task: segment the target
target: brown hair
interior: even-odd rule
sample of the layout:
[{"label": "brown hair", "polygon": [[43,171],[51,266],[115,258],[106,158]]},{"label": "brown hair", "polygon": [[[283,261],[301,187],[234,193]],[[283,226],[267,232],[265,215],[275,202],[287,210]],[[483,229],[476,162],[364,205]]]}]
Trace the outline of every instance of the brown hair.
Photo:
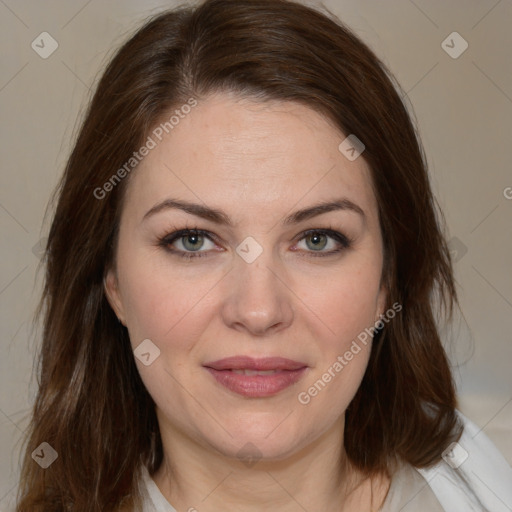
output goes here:
[{"label": "brown hair", "polygon": [[[126,178],[98,199],[96,194],[143,143],[151,130],[173,109],[192,97],[200,100],[212,92],[231,91],[246,97],[299,102],[326,115],[345,135],[354,134],[367,146],[363,156],[369,164],[378,205],[384,245],[383,281],[388,291],[388,305],[398,302],[404,309],[376,335],[365,377],[346,414],[345,448],[352,463],[369,474],[389,470],[398,459],[422,468],[438,461],[444,448],[459,435],[454,387],[448,362],[438,334],[436,303],[448,319],[457,300],[450,257],[441,228],[441,217],[430,188],[423,151],[404,103],[388,72],[375,54],[339,21],[306,6],[283,0],[209,0],[194,8],[183,7],[160,14],[143,26],[115,55],[100,80],[57,191],[58,200],[47,244],[45,285],[40,310],[44,315],[44,330],[38,371],[39,389],[33,411],[19,489],[18,511],[115,511],[123,504],[130,511],[137,505],[141,463],[153,474],[162,461],[162,446],[153,403],[137,371],[126,328],[119,324],[104,295],[103,276],[115,260],[116,240]],[[60,455],[50,467],[43,470],[31,459],[31,453],[41,442],[48,442]]]}]

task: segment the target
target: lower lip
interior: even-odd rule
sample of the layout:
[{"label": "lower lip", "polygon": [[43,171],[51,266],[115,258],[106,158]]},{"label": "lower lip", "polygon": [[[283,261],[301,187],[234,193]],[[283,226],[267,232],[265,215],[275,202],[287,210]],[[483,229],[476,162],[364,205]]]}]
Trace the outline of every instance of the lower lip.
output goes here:
[{"label": "lower lip", "polygon": [[219,383],[230,390],[242,396],[253,398],[261,398],[271,396],[276,394],[299,381],[307,370],[307,366],[297,370],[281,370],[273,374],[263,375],[248,375],[238,374],[228,370],[216,370],[212,368],[206,368]]}]

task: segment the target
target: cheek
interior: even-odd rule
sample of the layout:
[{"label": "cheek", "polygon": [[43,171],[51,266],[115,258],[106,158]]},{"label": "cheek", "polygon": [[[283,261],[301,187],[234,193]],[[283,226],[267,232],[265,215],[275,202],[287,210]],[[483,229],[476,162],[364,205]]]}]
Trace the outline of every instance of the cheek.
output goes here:
[{"label": "cheek", "polygon": [[379,291],[379,284],[380,274],[371,269],[348,265],[337,273],[333,275],[315,276],[310,279],[302,277],[297,295],[304,298],[303,302],[323,326],[333,348],[340,350],[366,328],[373,325],[376,319],[377,299]]},{"label": "cheek", "polygon": [[135,349],[143,340],[150,339],[160,350],[160,356],[147,367],[136,361],[142,379],[148,391],[162,409],[169,410],[185,410],[187,406],[186,394],[182,394],[179,382],[191,381],[198,369],[190,364],[190,353],[195,345],[209,313],[208,291],[212,286],[211,282],[199,279],[192,280],[181,277],[178,271],[154,266],[146,253],[139,258],[117,260],[121,291],[125,305],[127,326],[132,347]]},{"label": "cheek", "polygon": [[353,275],[336,283],[331,282],[321,291],[308,295],[308,307],[315,312],[321,326],[316,333],[317,358],[310,376],[298,391],[297,400],[312,417],[323,416],[326,423],[334,421],[344,412],[357,392],[367,367],[372,343],[371,331],[367,330],[375,324],[376,300],[378,285],[372,280],[364,282]]},{"label": "cheek", "polygon": [[127,324],[132,345],[136,346],[142,340],[148,338],[154,340],[158,346],[173,339],[173,345],[178,344],[186,348],[187,340],[195,338],[189,331],[195,327],[199,329],[198,315],[206,316],[209,305],[209,291],[215,282],[214,275],[207,278],[184,278],[179,269],[171,269],[168,265],[164,268],[157,265],[151,264],[151,258],[142,253],[140,258],[134,258],[130,260],[120,258],[118,265],[120,280],[120,287],[126,314]]},{"label": "cheek", "polygon": [[375,324],[379,291],[380,275],[378,262],[368,260],[364,265],[353,260],[335,274],[336,277],[317,276],[313,279],[301,278],[301,292],[306,299],[307,309],[314,313],[319,327],[315,334],[318,358],[310,376],[299,390],[298,401],[311,415],[324,414],[327,420],[332,421],[345,411],[357,391],[366,370],[371,349],[372,338],[370,328]]}]

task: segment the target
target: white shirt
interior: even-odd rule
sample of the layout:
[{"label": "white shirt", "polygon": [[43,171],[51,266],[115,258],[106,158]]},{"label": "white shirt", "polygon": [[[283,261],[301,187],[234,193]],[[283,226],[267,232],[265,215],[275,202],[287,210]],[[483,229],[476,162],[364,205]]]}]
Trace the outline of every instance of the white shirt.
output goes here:
[{"label": "white shirt", "polygon": [[[429,469],[418,469],[406,464],[402,465],[392,478],[389,491],[379,512],[512,512],[512,468],[485,434],[472,422],[458,412],[464,428],[461,438],[451,451],[447,452],[441,461]],[[144,497],[143,512],[176,512],[175,508],[167,501],[144,467],[141,488]]]}]

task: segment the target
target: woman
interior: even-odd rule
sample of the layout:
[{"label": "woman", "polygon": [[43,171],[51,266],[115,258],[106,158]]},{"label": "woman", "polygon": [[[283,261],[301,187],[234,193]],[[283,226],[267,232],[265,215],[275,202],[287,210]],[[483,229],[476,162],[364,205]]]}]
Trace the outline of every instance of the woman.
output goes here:
[{"label": "woman", "polygon": [[305,6],[281,0],[210,0],[194,9],[184,8],[160,14],[142,28],[119,50],[102,77],[65,170],[48,244],[40,382],[21,480],[18,511],[215,510],[259,511],[270,508],[281,511],[510,510],[512,470],[484,435],[457,412],[454,385],[435,321],[443,311],[449,319],[456,296],[450,258],[429,184],[421,147],[407,112],[381,61],[343,25]]}]

